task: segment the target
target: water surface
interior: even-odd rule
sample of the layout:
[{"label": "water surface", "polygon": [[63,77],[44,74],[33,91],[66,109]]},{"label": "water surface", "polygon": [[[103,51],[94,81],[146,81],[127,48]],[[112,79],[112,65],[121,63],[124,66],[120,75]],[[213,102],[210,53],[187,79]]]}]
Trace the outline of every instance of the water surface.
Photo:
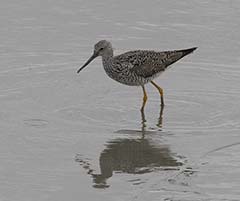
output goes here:
[{"label": "water surface", "polygon": [[[46,1],[9,1],[0,3],[1,18],[0,39],[0,155],[0,200],[7,201],[44,200],[105,200],[190,200],[240,200],[239,188],[240,184],[239,169],[240,140],[239,136],[240,126],[240,94],[239,90],[240,68],[239,15],[240,3],[234,0],[218,1],[130,1]],[[79,74],[75,72],[92,53],[94,43],[101,39],[110,40],[113,44],[116,54],[135,49],[171,50],[199,46],[198,50],[174,65],[155,81],[165,89],[165,106],[162,112],[159,103],[159,96],[155,88],[147,84],[148,100],[143,118],[139,110],[141,106],[142,94],[141,88],[124,86],[109,79],[104,72],[100,59],[96,60]]]}]

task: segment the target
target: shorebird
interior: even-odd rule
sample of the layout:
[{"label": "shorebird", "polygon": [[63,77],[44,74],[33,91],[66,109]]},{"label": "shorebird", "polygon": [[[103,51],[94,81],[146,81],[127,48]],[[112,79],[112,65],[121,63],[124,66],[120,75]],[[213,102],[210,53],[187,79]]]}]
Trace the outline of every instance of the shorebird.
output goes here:
[{"label": "shorebird", "polygon": [[114,56],[112,46],[110,42],[105,40],[102,40],[94,45],[94,51],[92,55],[86,62],[77,72],[78,73],[90,63],[94,59],[99,56],[103,57],[102,58],[102,63],[105,71],[109,77],[123,84],[131,86],[141,86],[143,91],[143,101],[141,111],[143,111],[147,100],[147,94],[144,85],[149,82],[155,87],[156,87],[160,95],[161,101],[161,106],[164,106],[163,89],[152,80],[157,77],[171,65],[180,59],[198,49],[196,47],[185,49],[159,52],[150,50],[141,50],[129,51],[120,55]]}]

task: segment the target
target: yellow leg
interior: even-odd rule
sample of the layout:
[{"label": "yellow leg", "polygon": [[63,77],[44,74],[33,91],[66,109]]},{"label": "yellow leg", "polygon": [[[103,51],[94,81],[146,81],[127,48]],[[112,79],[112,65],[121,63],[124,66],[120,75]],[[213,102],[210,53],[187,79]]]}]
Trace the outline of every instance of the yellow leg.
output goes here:
[{"label": "yellow leg", "polygon": [[151,82],[158,90],[160,94],[161,100],[161,105],[164,106],[164,102],[163,93],[163,89],[155,83],[152,81]]},{"label": "yellow leg", "polygon": [[142,86],[143,92],[144,97],[143,95],[143,101],[141,110],[143,113],[145,105],[147,101],[147,94],[144,86]]}]

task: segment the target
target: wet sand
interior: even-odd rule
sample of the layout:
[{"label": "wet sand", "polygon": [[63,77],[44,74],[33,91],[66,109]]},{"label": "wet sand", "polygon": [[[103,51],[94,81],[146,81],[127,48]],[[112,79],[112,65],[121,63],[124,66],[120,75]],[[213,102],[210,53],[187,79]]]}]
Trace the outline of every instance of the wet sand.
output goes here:
[{"label": "wet sand", "polygon": [[[42,1],[38,3],[31,1],[18,2],[14,1],[1,3],[0,54],[0,185],[0,201],[52,200],[78,200],[95,201],[125,200],[206,201],[221,200],[235,201],[240,200],[239,188],[240,184],[239,156],[240,152],[240,97],[239,20],[240,3],[236,1],[174,1],[169,2],[151,1],[134,1],[130,2],[118,1],[91,2],[87,1]],[[142,97],[142,88],[124,86],[109,79],[102,68],[101,60],[97,59],[79,74],[75,72],[92,53],[93,44],[100,39],[106,39],[112,42],[117,54],[130,50],[139,49],[168,50],[199,46],[198,50],[175,64],[155,81],[164,88],[166,105],[161,113],[158,91],[150,85],[146,87],[149,97],[145,110],[144,119],[140,112]]]}]

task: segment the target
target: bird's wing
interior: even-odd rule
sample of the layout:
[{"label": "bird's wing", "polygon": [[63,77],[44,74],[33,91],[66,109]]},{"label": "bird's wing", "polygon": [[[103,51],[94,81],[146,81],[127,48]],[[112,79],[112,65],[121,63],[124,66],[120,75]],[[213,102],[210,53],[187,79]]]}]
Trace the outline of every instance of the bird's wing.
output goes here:
[{"label": "bird's wing", "polygon": [[165,70],[167,66],[168,66],[175,62],[184,56],[185,56],[183,51],[179,50],[171,51],[158,52],[145,50],[135,50],[137,51],[132,51],[119,55],[115,57],[115,61],[117,61],[122,64],[128,66],[129,70],[140,76],[145,78],[150,77],[155,74]]}]

